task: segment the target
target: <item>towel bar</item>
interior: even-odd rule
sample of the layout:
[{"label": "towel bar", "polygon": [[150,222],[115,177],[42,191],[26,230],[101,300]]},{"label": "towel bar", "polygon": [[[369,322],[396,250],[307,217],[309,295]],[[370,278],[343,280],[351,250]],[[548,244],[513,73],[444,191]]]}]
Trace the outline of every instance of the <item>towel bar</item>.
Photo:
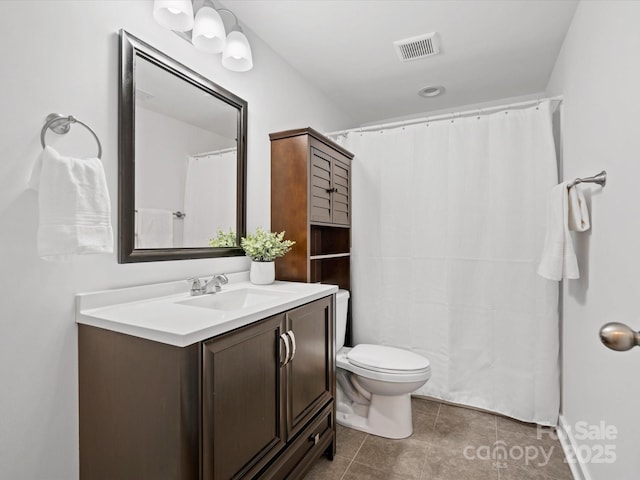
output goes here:
[{"label": "towel bar", "polygon": [[47,116],[40,136],[43,149],[46,147],[45,136],[48,129],[50,129],[58,134],[66,134],[70,129],[72,123],[77,123],[85,127],[93,136],[97,142],[98,150],[97,158],[101,160],[102,152],[102,148],[101,143],[97,135],[93,129],[83,122],[70,115],[66,116],[56,113],[52,113]]},{"label": "towel bar", "polygon": [[[179,211],[175,211],[177,212],[172,212],[172,215],[178,218],[179,219],[185,218],[187,214],[185,212]],[[136,213],[139,211],[136,209],[133,211]]]},{"label": "towel bar", "polygon": [[605,187],[607,178],[607,174],[604,170],[598,174],[591,177],[577,178],[567,186],[571,188],[576,185],[582,183],[598,183],[601,187]]}]

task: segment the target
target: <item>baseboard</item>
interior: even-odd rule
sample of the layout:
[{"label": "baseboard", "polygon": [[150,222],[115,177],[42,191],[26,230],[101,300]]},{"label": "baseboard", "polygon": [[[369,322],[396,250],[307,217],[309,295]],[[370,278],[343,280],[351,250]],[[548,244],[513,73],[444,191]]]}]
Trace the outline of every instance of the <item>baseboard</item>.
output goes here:
[{"label": "baseboard", "polygon": [[560,415],[557,429],[560,442],[566,457],[575,460],[568,463],[572,474],[575,480],[592,480],[592,478],[589,474],[586,464],[582,462],[579,455],[576,455],[578,445],[570,428],[567,428],[568,424],[564,416]]}]

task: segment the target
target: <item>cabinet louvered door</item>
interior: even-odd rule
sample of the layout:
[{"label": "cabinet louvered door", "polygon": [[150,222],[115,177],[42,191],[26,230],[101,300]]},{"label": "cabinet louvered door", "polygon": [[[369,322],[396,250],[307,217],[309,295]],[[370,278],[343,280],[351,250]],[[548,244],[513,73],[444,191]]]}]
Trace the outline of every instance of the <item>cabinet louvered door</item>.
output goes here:
[{"label": "cabinet louvered door", "polygon": [[310,220],[313,222],[328,223],[340,225],[350,225],[350,166],[348,162],[342,161],[322,151],[311,147],[311,176],[310,185],[311,189],[310,214]]},{"label": "cabinet louvered door", "polygon": [[310,220],[313,222],[319,222],[332,223],[332,161],[331,157],[320,151],[311,147],[311,172],[310,185],[311,189],[310,204]]},{"label": "cabinet louvered door", "polygon": [[333,159],[332,166],[332,196],[331,200],[332,218],[332,224],[350,225],[350,213],[349,209],[350,199],[350,165],[337,159]]}]

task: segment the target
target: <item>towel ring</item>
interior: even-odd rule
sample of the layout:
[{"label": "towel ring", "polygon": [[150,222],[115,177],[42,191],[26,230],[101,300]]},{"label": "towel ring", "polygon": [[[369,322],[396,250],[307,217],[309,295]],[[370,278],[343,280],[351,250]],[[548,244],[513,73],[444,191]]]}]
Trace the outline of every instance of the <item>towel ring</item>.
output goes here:
[{"label": "towel ring", "polygon": [[40,136],[43,149],[46,147],[45,136],[48,129],[50,129],[58,134],[64,134],[68,133],[71,127],[71,124],[77,123],[85,127],[94,137],[97,143],[98,149],[97,158],[101,160],[102,152],[102,148],[100,140],[94,130],[82,121],[78,120],[73,115],[66,116],[56,113],[52,113],[47,116]]}]

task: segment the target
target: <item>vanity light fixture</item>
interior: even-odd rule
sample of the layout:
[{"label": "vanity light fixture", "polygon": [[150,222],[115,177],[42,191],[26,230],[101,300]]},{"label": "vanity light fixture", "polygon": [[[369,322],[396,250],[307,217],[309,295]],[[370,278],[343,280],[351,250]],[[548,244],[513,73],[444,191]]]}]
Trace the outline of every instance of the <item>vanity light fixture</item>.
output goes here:
[{"label": "vanity light fixture", "polygon": [[192,34],[192,42],[196,49],[206,53],[216,54],[220,53],[224,50],[226,42],[226,34],[224,24],[218,11],[211,7],[207,6],[203,6],[196,14]]},{"label": "vanity light fixture", "polygon": [[250,70],[253,66],[251,49],[247,39],[237,21],[235,27],[233,27],[226,40],[226,45],[222,55],[222,65],[226,68],[233,71],[242,72]]},{"label": "vanity light fixture", "polygon": [[[206,1],[192,0],[154,0],[153,16],[161,26],[172,30],[184,39],[189,41],[200,51],[213,54],[222,53],[222,65],[231,71],[244,72],[251,70],[253,66],[251,47],[238,22],[236,15],[228,9],[222,8],[215,8],[212,4],[208,5]],[[227,13],[232,15],[235,23],[228,35],[227,34],[220,13]],[[200,4],[199,8],[195,8],[195,2]],[[193,10],[197,10],[194,19]],[[191,29],[191,34],[185,33]]]},{"label": "vanity light fixture", "polygon": [[154,0],[153,15],[156,21],[162,26],[175,31],[184,32],[192,29],[194,24],[193,11],[193,6],[190,0]]}]

